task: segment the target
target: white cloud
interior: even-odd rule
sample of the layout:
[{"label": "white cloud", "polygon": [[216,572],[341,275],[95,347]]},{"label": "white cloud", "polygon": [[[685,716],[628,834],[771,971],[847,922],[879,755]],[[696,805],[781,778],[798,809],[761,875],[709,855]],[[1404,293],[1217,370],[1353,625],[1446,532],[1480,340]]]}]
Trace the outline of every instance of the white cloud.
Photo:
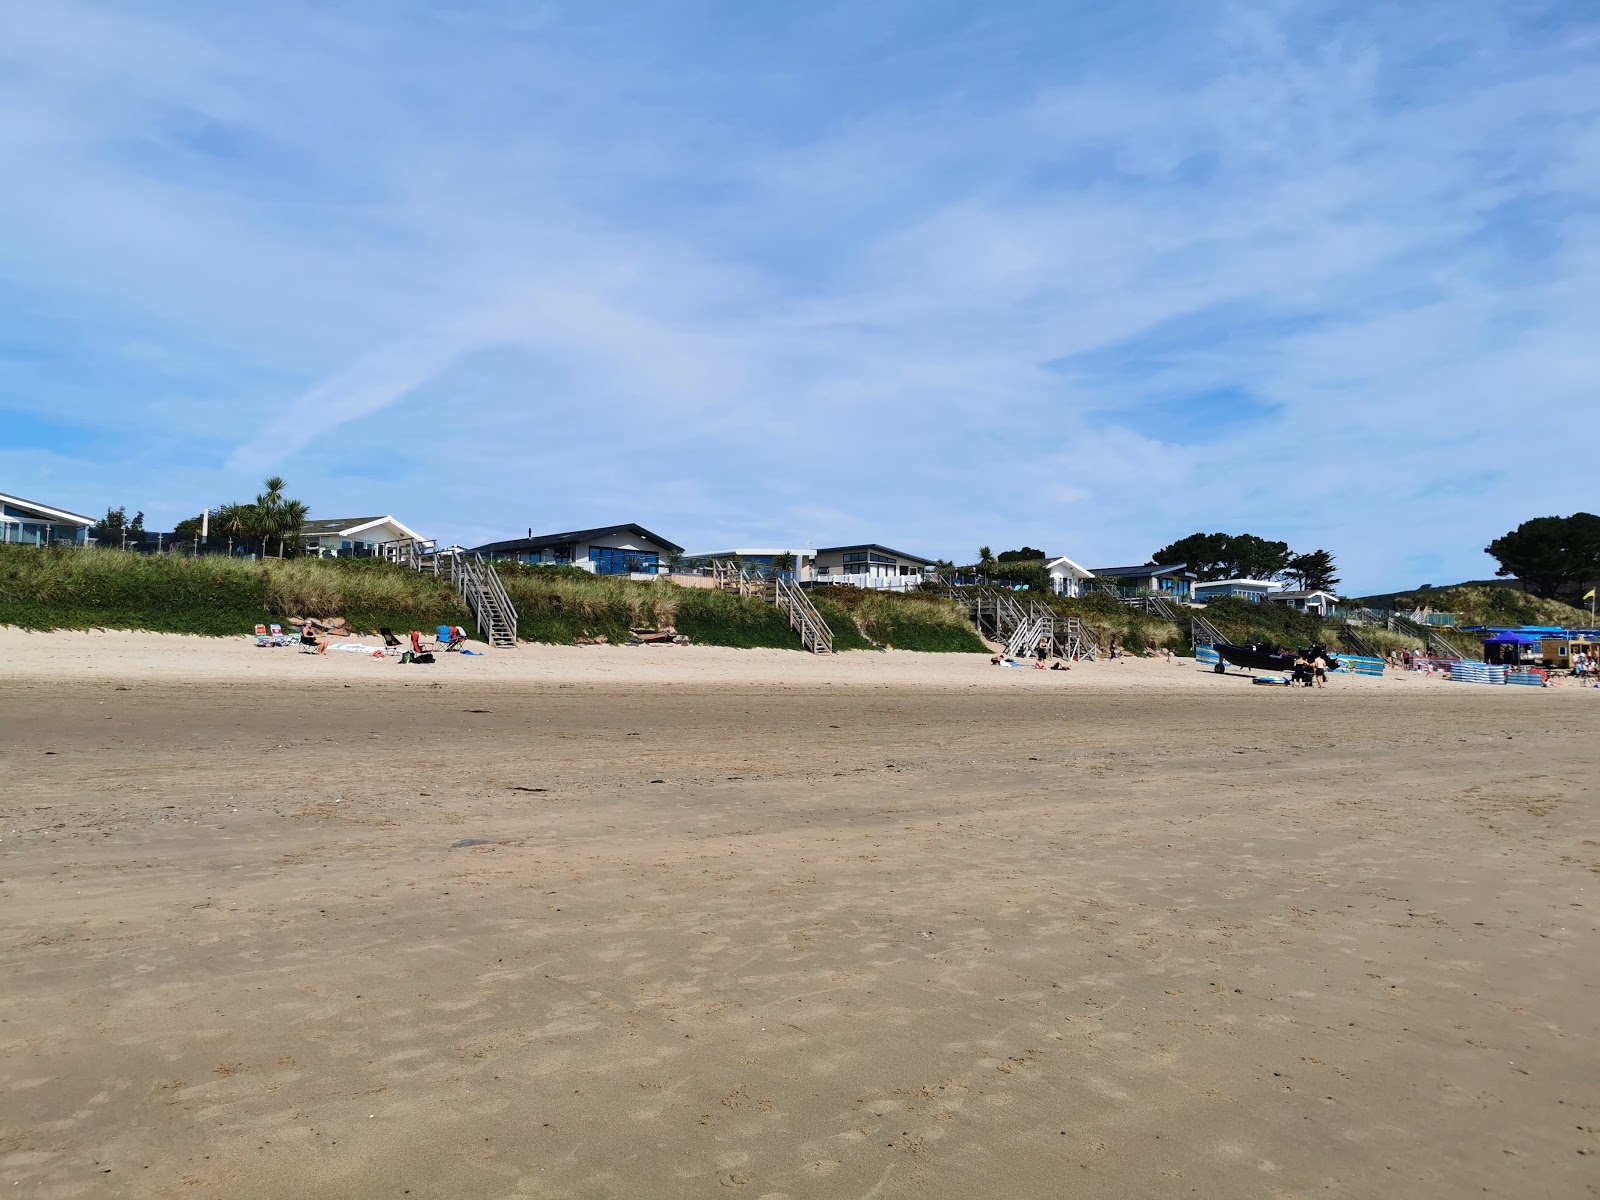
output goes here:
[{"label": "white cloud", "polygon": [[[77,371],[125,372],[138,383],[105,401],[98,420],[209,412],[210,466],[185,458],[185,496],[172,496],[171,441],[145,440],[108,501],[179,515],[281,469],[319,509],[418,506],[407,518],[453,539],[548,523],[638,519],[683,542],[874,538],[950,556],[1024,540],[1078,558],[1130,558],[1198,528],[1241,528],[1335,549],[1351,584],[1402,584],[1419,533],[1457,574],[1482,573],[1481,545],[1522,518],[1585,504],[1578,478],[1510,471],[1464,496],[1449,485],[1470,464],[1503,462],[1510,413],[1558,423],[1587,413],[1598,379],[1587,344],[1597,302],[1600,75],[1590,26],[1533,23],[1511,6],[1193,8],[1138,22],[1126,12],[937,28],[891,7],[870,30],[845,8],[720,31],[654,25],[643,11],[575,20],[571,9],[391,7],[190,13],[63,4],[1,21],[0,153],[31,168],[0,196],[0,302],[22,315],[70,312],[89,336],[53,367],[41,345],[0,357],[10,407],[43,411]],[[1116,413],[1233,388],[1277,414],[1195,445]],[[454,424],[463,434],[383,480],[339,474],[338,449],[370,455],[370,429],[402,418],[409,434]],[[12,475],[55,487],[68,447],[7,458]],[[868,72],[841,70],[839,55],[867,55]]]}]

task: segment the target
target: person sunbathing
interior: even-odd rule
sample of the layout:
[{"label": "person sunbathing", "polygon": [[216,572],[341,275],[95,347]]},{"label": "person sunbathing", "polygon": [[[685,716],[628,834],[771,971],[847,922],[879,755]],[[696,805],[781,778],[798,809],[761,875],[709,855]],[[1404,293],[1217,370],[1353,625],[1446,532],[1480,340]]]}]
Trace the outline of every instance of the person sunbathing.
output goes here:
[{"label": "person sunbathing", "polygon": [[319,639],[312,624],[308,622],[302,627],[300,641],[303,646],[314,648],[318,654],[327,654],[328,639],[326,635]]}]

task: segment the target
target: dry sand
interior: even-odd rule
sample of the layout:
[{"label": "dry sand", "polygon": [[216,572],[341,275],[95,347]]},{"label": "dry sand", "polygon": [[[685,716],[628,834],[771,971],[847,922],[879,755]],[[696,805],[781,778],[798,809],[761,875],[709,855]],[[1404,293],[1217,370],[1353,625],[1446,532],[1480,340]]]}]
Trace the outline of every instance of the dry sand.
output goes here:
[{"label": "dry sand", "polygon": [[1600,1187],[1600,818],[1595,777],[1600,691],[1472,687],[1421,680],[1342,680],[1324,693],[1273,691],[1164,661],[1087,664],[1069,674],[997,669],[963,656],[538,648],[421,668],[156,635],[1,635],[0,827],[0,1185],[16,1197],[392,1197],[1587,1196]]}]

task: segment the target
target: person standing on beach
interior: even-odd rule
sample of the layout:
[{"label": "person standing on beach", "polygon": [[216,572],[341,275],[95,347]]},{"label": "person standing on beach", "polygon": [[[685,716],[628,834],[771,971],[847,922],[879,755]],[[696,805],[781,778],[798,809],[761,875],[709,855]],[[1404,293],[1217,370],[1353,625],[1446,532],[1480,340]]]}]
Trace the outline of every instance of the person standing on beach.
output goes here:
[{"label": "person standing on beach", "polygon": [[1326,686],[1327,672],[1327,662],[1324,656],[1318,653],[1312,663],[1315,685],[1320,688]]}]

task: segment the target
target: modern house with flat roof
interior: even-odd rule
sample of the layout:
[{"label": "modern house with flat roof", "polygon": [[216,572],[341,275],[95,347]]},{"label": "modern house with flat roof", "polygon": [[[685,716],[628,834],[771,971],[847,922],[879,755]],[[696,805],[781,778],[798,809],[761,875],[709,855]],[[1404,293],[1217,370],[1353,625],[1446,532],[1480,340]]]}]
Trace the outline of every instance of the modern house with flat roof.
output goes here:
[{"label": "modern house with flat roof", "polygon": [[305,552],[320,557],[371,557],[381,553],[378,548],[386,543],[423,540],[420,535],[391,516],[380,516],[320,519],[306,521],[301,532]]},{"label": "modern house with flat roof", "polygon": [[1184,601],[1189,599],[1196,576],[1185,564],[1156,564],[1152,562],[1141,565],[1095,568],[1090,572],[1096,581],[1109,584],[1125,595],[1152,593]]},{"label": "modern house with flat roof", "polygon": [[89,529],[95,525],[95,519],[58,508],[6,494],[0,494],[0,542],[33,545],[46,545],[60,543],[87,545]]},{"label": "modern house with flat roof", "polygon": [[1321,590],[1282,590],[1271,594],[1268,598],[1275,602],[1284,604],[1298,611],[1324,617],[1330,615],[1339,603],[1337,595]]},{"label": "modern house with flat roof", "polygon": [[492,561],[538,564],[570,565],[602,575],[620,576],[635,575],[654,577],[665,572],[666,560],[682,553],[683,548],[635,523],[549,534],[534,534],[531,529],[526,537],[488,543],[474,548],[474,552]]},{"label": "modern house with flat roof", "polygon": [[1082,595],[1084,581],[1094,578],[1094,574],[1066,557],[1059,557],[1046,563],[1046,569],[1050,579],[1053,592],[1058,596],[1075,597]]},{"label": "modern house with flat roof", "polygon": [[797,579],[806,578],[805,570],[810,564],[814,551],[810,549],[761,547],[754,547],[684,555],[689,572],[693,572],[713,561],[730,561],[740,563],[750,570],[768,577],[775,571],[778,563],[787,560],[787,577]]},{"label": "modern house with flat roof", "polygon": [[1202,603],[1213,599],[1232,597],[1257,603],[1281,591],[1284,586],[1281,582],[1255,579],[1230,579],[1224,580],[1195,582],[1192,590],[1193,600]]},{"label": "modern house with flat roof", "polygon": [[936,565],[936,561],[876,544],[824,547],[813,552],[813,573],[808,577],[818,583],[842,583],[878,589],[909,589],[920,585]]},{"label": "modern house with flat roof", "polygon": [[710,560],[736,561],[755,566],[770,567],[784,556],[788,556],[792,563],[797,564],[803,559],[809,561],[815,552],[808,548],[741,548],[722,551],[689,554],[684,557],[691,561]]}]

